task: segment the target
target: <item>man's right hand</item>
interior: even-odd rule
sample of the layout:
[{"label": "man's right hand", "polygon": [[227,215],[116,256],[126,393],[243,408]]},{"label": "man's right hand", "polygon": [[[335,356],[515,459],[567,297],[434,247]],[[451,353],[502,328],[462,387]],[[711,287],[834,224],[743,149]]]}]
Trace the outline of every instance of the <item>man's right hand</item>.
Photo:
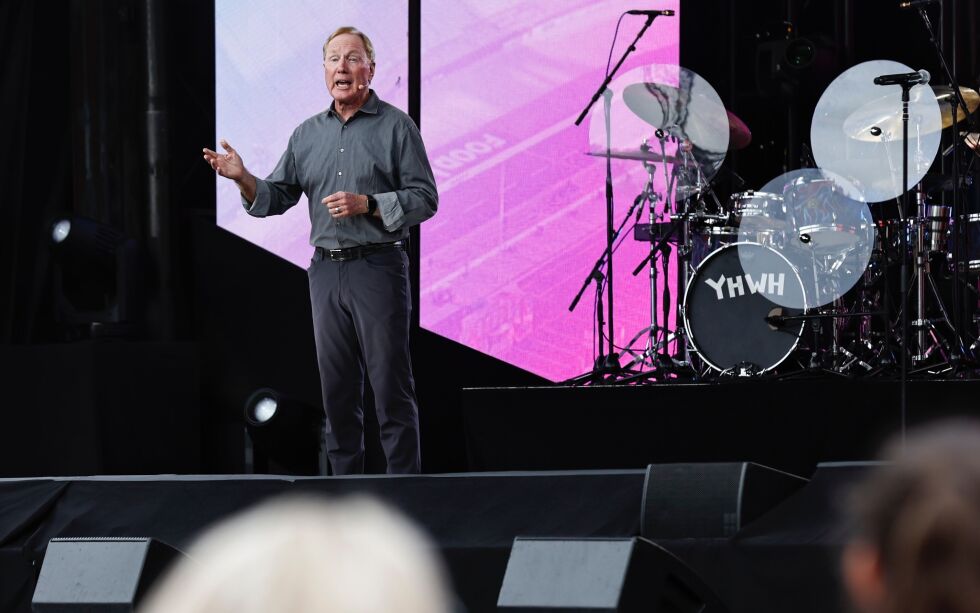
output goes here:
[{"label": "man's right hand", "polygon": [[222,154],[207,148],[203,148],[203,157],[220,176],[236,181],[240,190],[249,202],[254,202],[256,190],[255,177],[247,171],[241,158],[233,147],[222,139],[219,143],[227,153]]}]

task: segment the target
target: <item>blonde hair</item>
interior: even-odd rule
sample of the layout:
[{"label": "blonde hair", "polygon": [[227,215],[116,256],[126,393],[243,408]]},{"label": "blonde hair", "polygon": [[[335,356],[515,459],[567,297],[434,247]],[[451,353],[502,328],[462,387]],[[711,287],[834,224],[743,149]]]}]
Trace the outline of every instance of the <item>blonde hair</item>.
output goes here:
[{"label": "blonde hair", "polygon": [[443,570],[428,539],[406,519],[375,500],[360,496],[332,502],[310,498],[287,498],[265,503],[210,528],[190,549],[189,558],[176,565],[154,589],[140,608],[140,613],[265,613],[276,610],[297,613],[343,612],[348,613],[448,613],[450,606]]},{"label": "blonde hair", "polygon": [[356,28],[348,26],[344,26],[337,29],[328,37],[322,47],[324,61],[326,58],[326,53],[327,47],[332,40],[338,36],[346,34],[358,35],[362,40],[369,59],[372,65],[375,63],[375,50],[373,44],[368,36]]}]

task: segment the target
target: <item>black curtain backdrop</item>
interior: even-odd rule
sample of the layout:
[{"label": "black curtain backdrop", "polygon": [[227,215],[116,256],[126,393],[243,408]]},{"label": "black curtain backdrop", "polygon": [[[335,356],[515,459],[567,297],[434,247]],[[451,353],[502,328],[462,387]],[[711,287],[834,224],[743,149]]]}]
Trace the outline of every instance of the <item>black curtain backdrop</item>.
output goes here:
[{"label": "black curtain backdrop", "polygon": [[67,2],[53,2],[43,5],[25,0],[0,3],[0,131],[4,142],[0,149],[0,175],[5,194],[0,205],[0,343],[27,343],[47,333],[44,322],[49,320],[50,305],[45,299],[48,264],[47,233],[49,220],[71,200],[71,166],[69,17]]}]

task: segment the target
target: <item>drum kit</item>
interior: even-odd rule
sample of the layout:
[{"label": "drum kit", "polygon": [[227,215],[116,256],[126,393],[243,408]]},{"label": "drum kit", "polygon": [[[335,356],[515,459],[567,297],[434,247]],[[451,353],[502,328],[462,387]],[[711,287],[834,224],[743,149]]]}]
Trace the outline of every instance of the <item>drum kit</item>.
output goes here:
[{"label": "drum kit", "polygon": [[[928,74],[889,60],[862,63],[842,73],[824,92],[814,111],[810,133],[813,167],[790,171],[757,188],[719,197],[714,185],[729,151],[747,147],[753,138],[748,126],[724,106],[711,84],[694,72],[678,66],[653,65],[635,69],[610,82],[605,114],[598,109],[591,115],[589,156],[634,162],[644,170],[645,184],[618,229],[632,222],[633,238],[650,244],[649,254],[633,271],[650,275],[650,324],[578,382],[634,382],[771,375],[783,377],[816,372],[855,377],[894,372],[899,362],[912,361],[912,373],[947,374],[976,367],[974,352],[978,345],[965,304],[976,303],[980,257],[971,260],[969,235],[980,228],[980,215],[967,212],[958,195],[968,183],[956,156],[980,156],[976,128],[963,128],[976,117],[980,95],[970,88],[930,87]],[[952,156],[953,177],[929,174],[937,158]],[[665,293],[679,297],[673,310]],[[943,137],[950,147],[940,154]]]}]

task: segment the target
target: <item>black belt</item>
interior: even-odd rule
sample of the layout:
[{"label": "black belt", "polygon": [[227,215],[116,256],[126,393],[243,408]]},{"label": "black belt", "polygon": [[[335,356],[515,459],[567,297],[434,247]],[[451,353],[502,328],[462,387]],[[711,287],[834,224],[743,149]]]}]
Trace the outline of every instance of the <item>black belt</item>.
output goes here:
[{"label": "black belt", "polygon": [[405,249],[405,241],[396,241],[391,243],[371,244],[346,248],[332,249],[326,249],[322,247],[316,247],[315,252],[322,259],[334,261],[345,261],[357,259],[375,253],[397,249],[401,250]]}]

